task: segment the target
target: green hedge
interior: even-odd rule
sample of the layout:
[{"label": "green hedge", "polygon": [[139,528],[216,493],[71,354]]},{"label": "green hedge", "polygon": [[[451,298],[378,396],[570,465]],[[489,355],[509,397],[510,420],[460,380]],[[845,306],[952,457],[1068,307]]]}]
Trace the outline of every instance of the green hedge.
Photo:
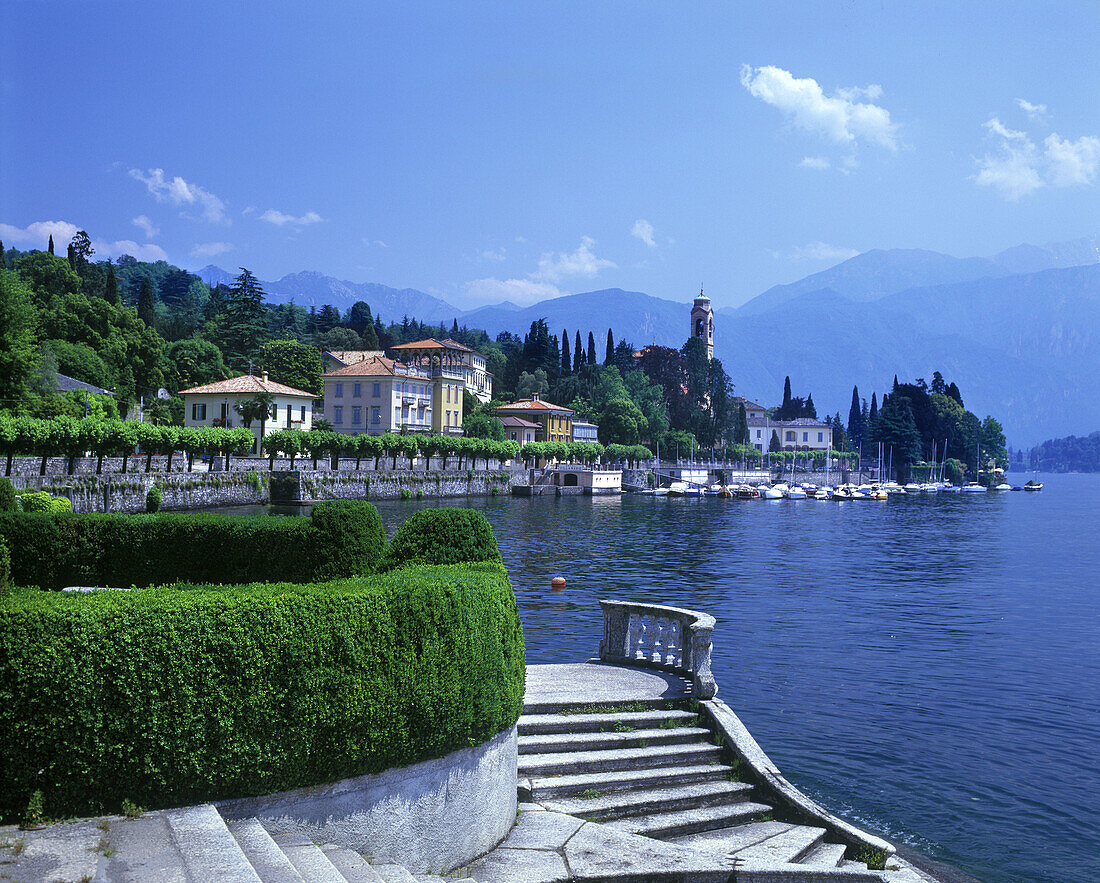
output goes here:
[{"label": "green hedge", "polygon": [[15,490],[7,478],[0,478],[0,512],[9,512],[17,510]]},{"label": "green hedge", "polygon": [[194,583],[249,583],[259,581],[284,581],[304,582],[370,573],[377,570],[385,552],[385,537],[376,508],[364,501],[334,501],[314,505],[311,518],[201,514],[103,515],[4,513],[0,515],[0,537],[10,549],[13,584],[53,589],[74,585],[130,587],[171,583],[182,580]]},{"label": "green hedge", "polygon": [[154,588],[74,594],[19,589],[0,600],[0,820],[16,820],[35,789],[43,791],[47,816],[117,812],[124,798],[151,808],[254,795],[323,783],[420,761],[483,742],[515,723],[522,708],[525,666],[522,634],[513,591],[501,564],[413,568],[325,584]]},{"label": "green hedge", "polygon": [[501,556],[489,523],[480,511],[462,508],[432,508],[418,511],[400,527],[390,544],[386,566],[390,568],[402,567],[411,564],[449,564],[471,561],[501,562]]}]

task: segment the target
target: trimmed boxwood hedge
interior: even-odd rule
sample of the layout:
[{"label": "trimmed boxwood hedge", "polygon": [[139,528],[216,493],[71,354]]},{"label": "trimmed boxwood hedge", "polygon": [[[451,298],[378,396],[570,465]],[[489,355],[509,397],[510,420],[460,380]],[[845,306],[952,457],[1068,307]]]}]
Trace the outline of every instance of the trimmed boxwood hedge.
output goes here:
[{"label": "trimmed boxwood hedge", "polygon": [[501,562],[501,555],[489,523],[480,511],[463,508],[432,508],[419,511],[400,527],[390,544],[386,561],[387,568],[403,567],[412,564],[449,564],[467,561],[482,561]]},{"label": "trimmed boxwood hedge", "polygon": [[376,507],[364,501],[334,501],[314,505],[310,519],[272,516],[236,516],[196,513],[141,515],[0,513],[0,536],[11,552],[11,576],[13,584],[52,589],[73,585],[130,587],[162,584],[184,580],[195,583],[249,583],[259,581],[309,582],[377,571],[385,553],[385,536]]},{"label": "trimmed boxwood hedge", "polygon": [[478,563],[443,567],[421,567],[317,585],[268,584],[233,587],[152,588],[79,594],[17,589],[0,602],[0,819],[15,820],[35,790],[42,790],[49,817],[117,811],[125,798],[149,808],[268,793],[406,765],[483,742],[516,722],[523,702],[525,659],[515,596],[501,564]]}]

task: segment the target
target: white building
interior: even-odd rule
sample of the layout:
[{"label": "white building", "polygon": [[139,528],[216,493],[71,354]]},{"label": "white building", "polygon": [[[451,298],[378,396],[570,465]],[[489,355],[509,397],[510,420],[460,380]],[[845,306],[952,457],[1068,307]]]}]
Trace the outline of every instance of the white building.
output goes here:
[{"label": "white building", "polygon": [[409,366],[381,356],[357,361],[324,374],[324,417],[332,424],[335,431],[348,434],[396,432],[406,429],[413,431],[432,431],[433,385],[430,369]]},{"label": "white building", "polygon": [[204,427],[217,426],[232,427],[245,425],[237,408],[241,402],[254,399],[258,393],[269,393],[273,399],[271,414],[265,422],[254,418],[251,429],[257,440],[252,453],[260,452],[261,428],[265,436],[277,430],[288,429],[310,430],[312,426],[312,404],[316,397],[311,393],[270,381],[266,371],[260,377],[244,375],[180,391],[185,403],[184,427]]},{"label": "white building", "polygon": [[572,425],[573,442],[598,443],[598,425],[574,419]]},{"label": "white building", "polygon": [[828,450],[832,448],[832,427],[812,418],[799,418],[789,421],[781,421],[760,417],[748,419],[750,442],[759,451],[768,451],[773,431],[778,434],[782,450],[789,451],[801,451]]},{"label": "white building", "polygon": [[492,399],[492,374],[488,372],[486,358],[468,347],[451,339],[440,341],[430,338],[423,340],[394,346],[389,349],[395,355],[400,355],[406,363],[432,369],[432,377],[446,376],[461,379],[466,389],[484,403]]}]

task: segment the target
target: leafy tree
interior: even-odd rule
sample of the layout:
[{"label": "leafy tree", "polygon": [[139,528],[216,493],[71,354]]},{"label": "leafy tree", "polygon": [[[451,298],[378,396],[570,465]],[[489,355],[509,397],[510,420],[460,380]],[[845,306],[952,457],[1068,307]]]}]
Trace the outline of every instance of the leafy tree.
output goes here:
[{"label": "leafy tree", "polygon": [[893,450],[892,460],[898,470],[899,482],[907,477],[909,466],[920,458],[921,440],[913,415],[912,408],[908,396],[892,394],[888,397],[879,413],[872,441],[882,443]]},{"label": "leafy tree", "polygon": [[109,263],[104,298],[111,305],[118,306],[120,302],[117,279],[113,265]]},{"label": "leafy tree", "polygon": [[156,322],[155,295],[152,282],[147,276],[142,282],[138,300],[138,305],[137,309],[138,317],[148,328],[155,328]]},{"label": "leafy tree", "polygon": [[612,366],[615,362],[615,345],[611,327],[609,328],[607,334],[606,348],[604,366]]},{"label": "leafy tree", "polygon": [[1005,436],[1001,424],[991,416],[986,416],[981,424],[981,447],[987,460],[991,460],[1000,468],[1006,468],[1008,464]]},{"label": "leafy tree", "polygon": [[782,445],[777,431],[773,429],[768,449],[772,453],[782,452]]},{"label": "leafy tree", "polygon": [[542,368],[538,368],[532,374],[525,371],[521,373],[516,385],[516,394],[518,399],[531,399],[535,393],[542,396],[549,390],[549,384],[546,373]]},{"label": "leafy tree", "polygon": [[946,388],[946,394],[957,401],[960,405],[964,404],[962,399],[960,390],[956,384],[953,382]]},{"label": "leafy tree", "polygon": [[930,390],[931,394],[946,394],[947,388],[943,376],[938,370],[933,373],[933,378]]},{"label": "leafy tree", "polygon": [[605,444],[615,443],[627,445],[635,445],[647,431],[644,414],[630,398],[624,395],[610,400],[605,404],[600,414],[599,427],[599,439]]},{"label": "leafy tree", "polygon": [[213,338],[222,351],[226,362],[232,371],[243,373],[247,370],[250,361],[254,360],[259,347],[268,339],[267,317],[262,286],[251,272],[244,267],[225,296],[224,315]]},{"label": "leafy tree", "polygon": [[320,396],[323,391],[321,354],[318,347],[292,340],[285,339],[265,342],[259,349],[259,364],[266,370],[273,381]]},{"label": "leafy tree", "polygon": [[260,420],[260,440],[265,436],[267,419],[271,416],[272,407],[274,403],[274,395],[266,391],[259,391],[252,398],[238,401],[234,407],[240,416],[246,428],[251,429],[252,423],[256,420]]},{"label": "leafy tree", "polygon": [[314,335],[314,341],[318,352],[325,351],[334,352],[344,350],[361,350],[366,348],[363,343],[362,338],[349,328],[337,327],[325,332]]},{"label": "leafy tree", "polygon": [[170,377],[169,388],[173,392],[229,378],[229,372],[220,350],[214,343],[199,337],[175,341],[168,349],[167,357]]},{"label": "leafy tree", "polygon": [[738,405],[736,421],[732,438],[735,445],[748,445],[750,442],[750,432],[747,421],[747,415],[744,401],[741,401]]},{"label": "leafy tree", "polygon": [[35,371],[39,356],[39,351],[35,339],[36,314],[33,293],[15,273],[0,268],[0,397],[4,404],[24,398],[28,391],[28,384]]},{"label": "leafy tree", "polygon": [[506,437],[504,426],[500,419],[482,409],[477,411],[470,415],[463,418],[463,429],[466,436],[472,438],[488,439],[500,441],[504,441]]},{"label": "leafy tree", "polygon": [[87,263],[89,258],[94,252],[90,239],[86,231],[80,229],[73,237],[70,244],[77,266]]}]

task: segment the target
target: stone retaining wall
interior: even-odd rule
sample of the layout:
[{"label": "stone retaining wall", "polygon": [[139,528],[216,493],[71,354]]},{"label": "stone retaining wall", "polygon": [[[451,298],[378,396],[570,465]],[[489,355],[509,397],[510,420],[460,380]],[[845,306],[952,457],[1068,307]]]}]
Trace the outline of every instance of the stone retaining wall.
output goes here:
[{"label": "stone retaining wall", "polygon": [[257,817],[271,834],[297,833],[319,842],[334,843],[372,856],[376,863],[397,863],[418,874],[448,872],[467,863],[496,846],[510,830],[516,819],[517,729],[513,726],[482,745],[456,751],[443,757],[331,784],[218,803],[218,809],[227,820]]}]

